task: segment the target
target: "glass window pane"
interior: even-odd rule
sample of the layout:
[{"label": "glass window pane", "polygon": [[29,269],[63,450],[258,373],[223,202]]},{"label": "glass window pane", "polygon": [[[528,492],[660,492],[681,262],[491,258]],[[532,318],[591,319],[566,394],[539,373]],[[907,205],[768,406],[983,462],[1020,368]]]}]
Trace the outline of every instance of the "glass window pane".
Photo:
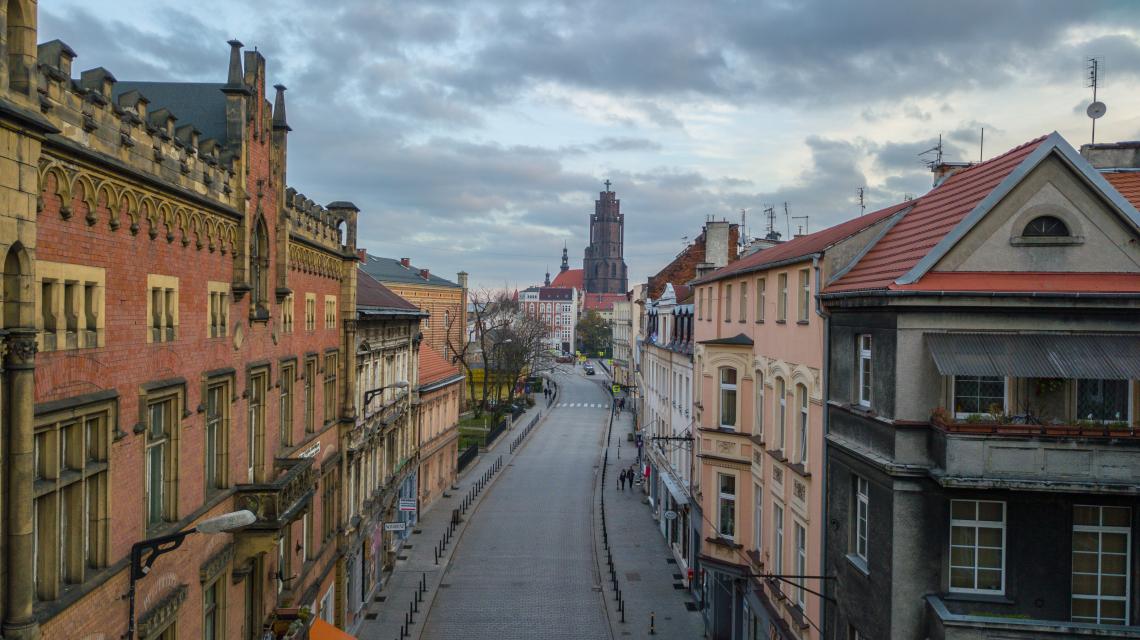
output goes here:
[{"label": "glass window pane", "polygon": [[1074,574],[1072,580],[1072,590],[1074,594],[1091,595],[1096,595],[1098,581],[1096,575]]},{"label": "glass window pane", "polygon": [[1094,552],[1098,550],[1098,534],[1094,533],[1075,531],[1073,534],[1073,547],[1074,551],[1092,551]]},{"label": "glass window pane", "polygon": [[1098,555],[1094,553],[1080,552],[1074,552],[1072,555],[1073,572],[1094,573],[1098,571]]},{"label": "glass window pane", "polygon": [[1001,590],[1001,571],[997,570],[979,569],[977,573],[978,584],[977,589],[996,590]]},{"label": "glass window pane", "polygon": [[961,545],[972,546],[975,541],[975,530],[972,528],[954,526],[951,531],[951,543],[955,545]]},{"label": "glass window pane", "polygon": [[1103,507],[1103,523],[1105,526],[1124,527],[1131,527],[1131,510],[1127,507]]},{"label": "glass window pane", "polygon": [[954,588],[966,589],[970,589],[974,588],[974,577],[972,569],[963,569],[951,568],[950,586]]},{"label": "glass window pane", "polygon": [[1120,533],[1106,533],[1101,533],[1101,538],[1102,552],[1119,553],[1123,554],[1126,550],[1127,535]]},{"label": "glass window pane", "polygon": [[961,567],[972,567],[974,564],[974,549],[970,547],[960,547],[956,546],[951,548],[951,552],[950,561],[952,566]]},{"label": "glass window pane", "polygon": [[1101,589],[1101,595],[1115,596],[1124,597],[1126,589],[1126,580],[1124,576],[1103,576],[1100,583]]},{"label": "glass window pane", "polygon": [[1101,621],[1102,623],[1115,621],[1122,624],[1125,614],[1125,601],[1101,600]]},{"label": "glass window pane", "polygon": [[1004,504],[997,502],[978,502],[978,519],[983,521],[1000,522],[1003,520]]},{"label": "glass window pane", "polygon": [[981,567],[1000,570],[1002,567],[1002,551],[999,549],[991,549],[983,548],[978,550],[978,566]]},{"label": "glass window pane", "polygon": [[986,527],[979,527],[977,531],[977,537],[979,546],[990,547],[1002,547],[1003,530],[999,529]]},{"label": "glass window pane", "polygon": [[1081,618],[1085,618],[1095,621],[1097,614],[1097,604],[1096,600],[1084,598],[1074,598],[1072,601],[1072,615],[1074,619]]},{"label": "glass window pane", "polygon": [[1083,506],[1079,505],[1074,507],[1074,525],[1096,526],[1100,524],[1099,519],[1099,509],[1094,506]]}]

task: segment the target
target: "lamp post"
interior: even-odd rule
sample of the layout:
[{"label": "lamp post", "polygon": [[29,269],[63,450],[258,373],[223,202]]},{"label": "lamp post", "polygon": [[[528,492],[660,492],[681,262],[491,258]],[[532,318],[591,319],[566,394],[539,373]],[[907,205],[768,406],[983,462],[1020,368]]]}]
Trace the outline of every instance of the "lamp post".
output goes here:
[{"label": "lamp post", "polygon": [[407,388],[410,384],[406,381],[400,381],[374,389],[365,391],[363,399],[364,408],[366,409],[374,397],[379,394],[390,388]]},{"label": "lamp post", "polygon": [[130,554],[130,563],[129,590],[127,596],[129,600],[129,617],[128,630],[124,636],[125,640],[134,640],[135,628],[135,604],[136,582],[147,576],[157,558],[180,547],[187,536],[194,533],[213,534],[237,530],[256,522],[256,517],[250,510],[240,510],[205,520],[199,523],[195,528],[149,539],[133,543]]}]

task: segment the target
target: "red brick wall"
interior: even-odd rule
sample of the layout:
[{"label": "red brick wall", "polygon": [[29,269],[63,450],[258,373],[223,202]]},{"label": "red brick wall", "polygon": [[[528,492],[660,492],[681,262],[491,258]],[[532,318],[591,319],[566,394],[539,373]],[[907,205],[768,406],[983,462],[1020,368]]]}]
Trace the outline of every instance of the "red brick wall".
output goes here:
[{"label": "red brick wall", "polygon": [[[687,283],[696,277],[696,265],[705,261],[705,234],[703,233],[677,257],[664,268],[655,275],[649,278],[647,297],[651,299],[657,299],[663,292],[666,284],[671,283],[675,286]],[[729,263],[735,261],[738,257],[739,227],[734,224],[729,227]]]}]

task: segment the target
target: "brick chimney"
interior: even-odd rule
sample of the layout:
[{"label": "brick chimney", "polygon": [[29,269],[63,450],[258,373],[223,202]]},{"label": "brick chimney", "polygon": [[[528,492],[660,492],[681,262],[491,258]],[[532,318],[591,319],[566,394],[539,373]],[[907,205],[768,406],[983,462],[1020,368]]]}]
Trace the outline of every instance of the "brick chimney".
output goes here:
[{"label": "brick chimney", "polygon": [[410,258],[401,258],[400,261],[401,266],[405,267],[406,268],[410,268]]},{"label": "brick chimney", "polygon": [[423,279],[428,280],[430,275],[430,271],[426,268],[422,268],[419,272],[420,275]]}]

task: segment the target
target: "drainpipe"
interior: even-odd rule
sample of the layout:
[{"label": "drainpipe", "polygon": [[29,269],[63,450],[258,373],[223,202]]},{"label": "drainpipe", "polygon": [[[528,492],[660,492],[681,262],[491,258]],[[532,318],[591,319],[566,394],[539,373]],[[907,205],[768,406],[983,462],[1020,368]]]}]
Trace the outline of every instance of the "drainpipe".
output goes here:
[{"label": "drainpipe", "polygon": [[[822,284],[821,272],[818,255],[812,260],[816,283],[816,312],[822,319],[824,324],[823,337],[823,354],[822,389],[823,409],[822,413],[823,445],[821,459],[823,466],[820,476],[821,504],[821,517],[819,518],[822,528],[819,552],[821,575],[827,575],[827,543],[830,527],[827,518],[827,486],[829,449],[826,438],[829,431],[829,412],[828,408],[830,363],[830,328],[831,314],[822,306],[820,296]],[[819,623],[821,638],[827,638],[827,601],[820,598],[821,612]],[[833,591],[828,588],[831,581],[823,580],[819,591],[832,595]]]}]

